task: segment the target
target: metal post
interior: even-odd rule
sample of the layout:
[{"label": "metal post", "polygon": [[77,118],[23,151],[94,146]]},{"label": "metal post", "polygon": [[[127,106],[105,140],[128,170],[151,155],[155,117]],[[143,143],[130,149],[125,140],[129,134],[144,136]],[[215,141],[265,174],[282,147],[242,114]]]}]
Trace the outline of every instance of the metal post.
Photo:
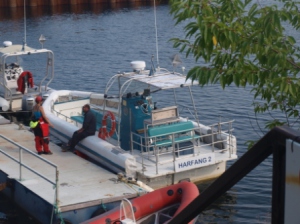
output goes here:
[{"label": "metal post", "polygon": [[[175,105],[177,106],[177,100],[175,88],[173,90]],[[177,110],[177,114],[178,112],[177,116],[179,117],[179,110]]]},{"label": "metal post", "polygon": [[272,224],[279,224],[284,223],[285,200],[285,191],[286,169],[286,148],[284,145],[274,144],[273,147],[273,159],[272,192]]},{"label": "metal post", "polygon": [[194,100],[191,88],[189,85],[189,89],[192,101],[194,110],[195,116],[196,117],[198,126],[200,127],[199,118],[197,113],[197,109],[196,109]]},{"label": "metal post", "polygon": [[154,147],[156,159],[156,174],[158,174],[158,158],[157,151],[157,147],[156,146]]},{"label": "metal post", "polygon": [[214,137],[213,128],[211,125],[211,132],[212,146],[212,152],[214,152]]},{"label": "metal post", "polygon": [[191,132],[193,141],[193,156],[195,156],[195,145],[196,147],[195,138],[195,133],[194,128]]},{"label": "metal post", "polygon": [[131,131],[130,134],[130,144],[131,150],[131,154],[133,154],[133,137]]},{"label": "metal post", "polygon": [[[176,155],[175,148],[174,137],[174,133],[172,133],[172,141],[173,155],[173,160],[174,170],[175,172],[175,167]],[[178,147],[178,152],[179,150],[179,145]],[[179,156],[179,151],[178,154]]]},{"label": "metal post", "polygon": [[56,166],[56,201],[57,209],[59,206],[59,171]]},{"label": "metal post", "polygon": [[19,174],[19,180],[22,181],[22,149],[23,148],[19,147],[19,166],[20,164],[19,168],[19,172],[20,176]]},{"label": "metal post", "polygon": [[[175,163],[176,159],[175,149],[172,145],[173,151],[172,150],[173,154],[173,161],[174,173],[176,168],[176,167]],[[172,144],[173,146],[173,143]],[[173,183],[174,183],[174,182],[173,181]]]}]

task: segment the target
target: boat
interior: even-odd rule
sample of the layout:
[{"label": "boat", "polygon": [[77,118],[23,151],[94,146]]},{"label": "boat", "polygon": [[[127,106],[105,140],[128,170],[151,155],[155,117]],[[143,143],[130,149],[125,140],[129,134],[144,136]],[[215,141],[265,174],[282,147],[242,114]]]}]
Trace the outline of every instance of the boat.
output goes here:
[{"label": "boat", "polygon": [[[53,79],[54,75],[54,64],[53,66],[54,56],[52,51],[44,48],[36,49],[30,47],[25,44],[14,44],[10,41],[3,41],[3,47],[0,47],[0,110],[4,112],[8,111],[12,112],[25,111],[31,111],[35,103],[34,99],[38,94],[46,98],[49,90],[50,90],[49,85]],[[22,69],[21,62],[26,57],[32,57],[32,55],[39,55],[38,57],[46,59],[46,71],[44,77],[38,77],[42,80],[37,85],[35,80],[36,76],[30,71]],[[46,42],[43,34],[40,38],[41,43]]]},{"label": "boat", "polygon": [[[128,176],[140,180],[155,189],[177,183],[186,178],[193,182],[203,181],[216,178],[225,171],[227,161],[237,159],[236,137],[232,134],[233,129],[232,124],[234,120],[223,120],[216,119],[216,123],[207,125],[201,123],[192,90],[192,86],[198,86],[197,81],[189,80],[184,74],[153,66],[147,71],[145,61],[131,61],[132,72],[121,72],[111,77],[102,93],[66,90],[57,90],[50,93],[43,105],[46,114],[54,127],[50,133],[63,142],[67,142],[71,138],[72,134],[82,126],[83,121],[82,106],[88,103],[97,119],[97,130],[96,135],[87,137],[77,145],[76,149],[99,164],[108,168],[114,172],[123,172]],[[162,95],[167,99],[162,102]]]},{"label": "boat", "polygon": [[[123,199],[120,206],[113,209],[107,212],[86,221],[80,224],[116,223],[131,224],[160,224],[169,222],[170,220],[178,214],[198,196],[199,192],[197,186],[194,184],[189,182],[183,181],[183,182],[170,186],[165,187],[151,192],[143,195],[134,199],[130,201],[127,199]],[[188,223],[190,224],[195,223],[195,219]]]}]

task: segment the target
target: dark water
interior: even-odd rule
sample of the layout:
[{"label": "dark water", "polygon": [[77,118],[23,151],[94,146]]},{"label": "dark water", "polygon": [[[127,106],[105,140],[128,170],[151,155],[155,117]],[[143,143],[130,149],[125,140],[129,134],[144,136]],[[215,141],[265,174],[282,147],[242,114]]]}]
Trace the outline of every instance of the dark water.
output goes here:
[{"label": "dark water", "polygon": [[[71,89],[95,91],[101,91],[110,77],[117,72],[130,70],[130,60],[145,60],[148,66],[152,54],[156,55],[155,46],[155,37],[153,7],[142,4],[138,5],[126,5],[88,6],[61,7],[57,9],[49,8],[34,8],[28,9],[27,27],[27,42],[30,47],[41,48],[38,39],[41,33],[48,39],[44,46],[54,51],[55,55],[55,78],[50,87],[57,89]],[[220,198],[204,212],[199,216],[199,223],[270,223],[270,218],[272,159],[269,158]],[[249,93],[250,88],[240,89],[232,86],[223,91],[218,85],[212,85],[202,88],[198,87],[194,89],[202,123],[211,124],[216,122],[220,116],[228,118],[235,119],[234,132],[238,140],[238,156],[242,155],[248,150],[244,143],[248,140],[255,139],[262,135],[257,127],[257,123],[263,126],[264,117],[259,117],[257,122],[251,106],[254,97]],[[174,27],[174,22],[169,14],[169,5],[158,5],[157,12],[160,66],[171,69],[170,56],[177,52],[168,40],[173,37],[185,37],[181,26]],[[7,40],[17,43],[21,43],[23,38],[23,30],[22,9],[13,9],[13,11],[5,10],[0,10],[0,42]],[[29,63],[37,59],[33,57],[29,60],[23,61],[23,66],[32,71],[35,77],[44,72],[44,67],[40,69],[37,62]],[[186,60],[182,56],[183,64],[187,70],[196,64],[192,58]],[[12,212],[5,209],[7,204],[6,199],[0,199],[0,212]],[[161,105],[168,100],[166,96],[161,96]],[[29,223],[32,221],[21,219],[18,223]],[[206,186],[200,185],[200,191],[204,190]]]}]

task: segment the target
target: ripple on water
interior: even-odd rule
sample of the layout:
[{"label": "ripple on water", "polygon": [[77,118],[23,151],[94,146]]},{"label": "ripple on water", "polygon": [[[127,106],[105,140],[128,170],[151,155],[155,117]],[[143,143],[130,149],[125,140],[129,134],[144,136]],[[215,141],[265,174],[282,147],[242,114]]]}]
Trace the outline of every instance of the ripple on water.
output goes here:
[{"label": "ripple on water", "polygon": [[[119,10],[101,10],[95,13],[90,10],[86,10],[81,14],[62,13],[53,15],[48,13],[37,18],[28,18],[27,29],[27,44],[40,49],[38,38],[43,33],[47,39],[45,46],[55,52],[55,78],[51,85],[54,89],[70,89],[96,91],[104,90],[107,81],[114,73],[130,70],[129,62],[133,60],[145,60],[148,68],[152,54],[156,56],[155,47],[155,38],[153,12],[153,7],[138,7],[134,9],[126,8]],[[272,158],[268,158],[239,182],[208,208],[199,216],[198,223],[270,223]],[[247,147],[244,143],[248,140],[256,140],[261,134],[257,124],[262,127],[266,117],[256,117],[252,109],[253,96],[250,92],[251,87],[237,88],[233,86],[228,87],[224,90],[218,85],[209,85],[202,88],[198,87],[193,89],[198,107],[200,121],[206,124],[211,124],[222,118],[235,119],[234,130],[238,143],[238,155],[241,156],[247,151]],[[179,52],[172,48],[172,43],[167,41],[173,37],[184,37],[182,26],[174,27],[174,22],[169,14],[169,8],[166,4],[157,8],[160,66],[170,68],[171,63],[170,56]],[[21,43],[23,35],[23,21],[6,19],[5,21],[0,21],[1,41],[10,40],[16,43]],[[37,63],[30,64],[35,57],[31,59],[22,61],[23,65],[36,75],[36,83],[40,81],[38,75],[42,72]],[[163,94],[154,94],[154,101],[159,101],[158,106],[163,107],[169,103],[170,91]],[[182,56],[186,71],[196,64],[192,58],[186,59]],[[179,102],[184,103],[189,96],[182,92],[183,99]],[[199,186],[201,192],[207,187]],[[0,199],[1,203],[6,203],[5,199]],[[40,63],[45,59],[41,58]]]}]

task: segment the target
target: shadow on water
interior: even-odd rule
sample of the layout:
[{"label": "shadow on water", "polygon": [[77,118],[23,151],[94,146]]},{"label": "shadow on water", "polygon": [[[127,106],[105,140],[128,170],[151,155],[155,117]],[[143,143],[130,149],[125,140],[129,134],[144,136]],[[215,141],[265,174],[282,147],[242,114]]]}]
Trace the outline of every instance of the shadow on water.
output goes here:
[{"label": "shadow on water", "polygon": [[[207,224],[231,223],[233,223],[233,217],[236,213],[235,205],[237,204],[237,195],[234,188],[224,194],[213,203],[204,211],[200,214],[199,215],[197,220],[196,223]],[[204,191],[215,181],[213,180],[202,183],[197,184],[200,194],[204,192]]]},{"label": "shadow on water", "polygon": [[27,223],[34,224],[39,224],[34,219],[24,212],[17,206],[13,203],[12,203],[10,199],[5,196],[0,192],[0,224],[23,224]]}]

